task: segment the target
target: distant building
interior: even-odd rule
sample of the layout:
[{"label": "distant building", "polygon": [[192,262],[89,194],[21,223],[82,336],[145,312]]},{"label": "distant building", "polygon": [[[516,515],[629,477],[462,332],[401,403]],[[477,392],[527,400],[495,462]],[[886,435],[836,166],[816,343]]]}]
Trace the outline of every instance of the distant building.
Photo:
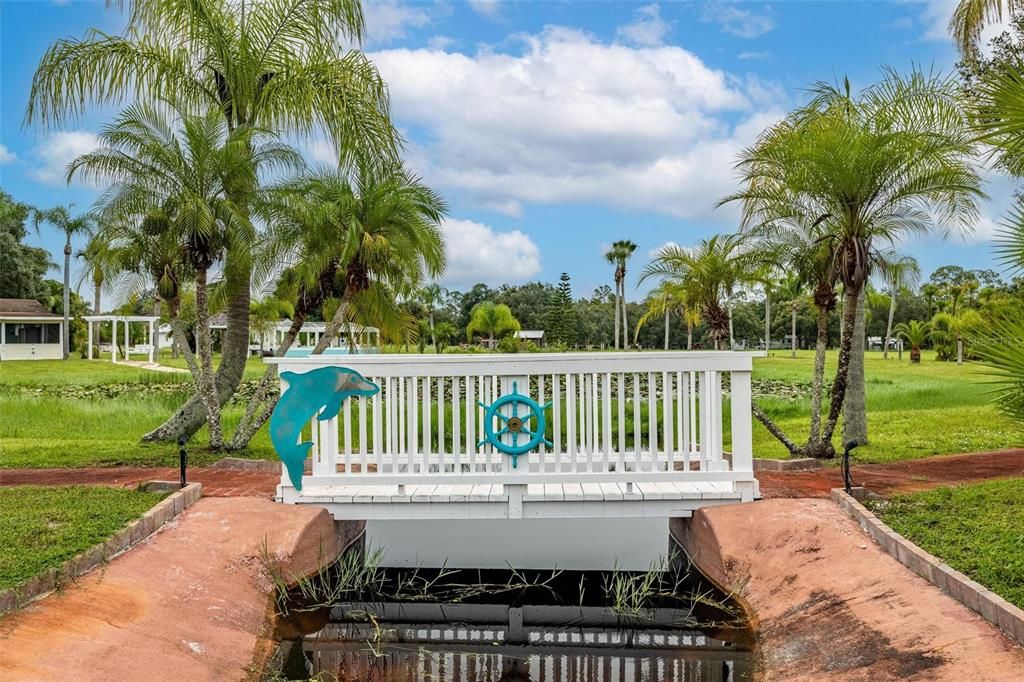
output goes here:
[{"label": "distant building", "polygon": [[522,330],[515,332],[515,338],[522,341],[530,341],[540,346],[544,346],[544,338],[545,334],[544,330]]},{"label": "distant building", "polygon": [[62,335],[63,331],[62,316],[51,313],[38,301],[31,299],[0,299],[0,361],[9,360],[63,359]]}]

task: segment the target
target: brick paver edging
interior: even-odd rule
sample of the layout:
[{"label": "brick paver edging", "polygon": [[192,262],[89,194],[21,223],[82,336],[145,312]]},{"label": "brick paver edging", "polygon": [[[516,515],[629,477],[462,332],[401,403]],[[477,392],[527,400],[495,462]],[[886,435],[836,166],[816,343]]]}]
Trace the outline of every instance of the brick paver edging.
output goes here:
[{"label": "brick paver edging", "polygon": [[177,490],[154,506],[139,518],[131,522],[108,540],[95,546],[68,560],[58,567],[44,571],[20,586],[0,591],[0,616],[17,609],[36,599],[60,588],[73,580],[143,541],[200,498],[202,487],[200,483],[191,483]]},{"label": "brick paver edging", "polygon": [[831,498],[858,523],[866,533],[890,555],[914,572],[940,589],[954,599],[977,613],[1019,644],[1024,644],[1024,610],[1020,609],[922,549],[892,529],[843,489],[832,489]]}]

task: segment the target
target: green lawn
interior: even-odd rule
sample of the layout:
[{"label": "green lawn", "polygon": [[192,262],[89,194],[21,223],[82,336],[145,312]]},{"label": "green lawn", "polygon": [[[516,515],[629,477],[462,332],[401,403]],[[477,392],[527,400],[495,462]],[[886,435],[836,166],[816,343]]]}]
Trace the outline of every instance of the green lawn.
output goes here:
[{"label": "green lawn", "polygon": [[891,527],[924,549],[1017,606],[1024,608],[1024,479],[1013,479],[952,488],[941,488],[925,492],[896,497],[886,502],[872,502],[868,505]]},{"label": "green lawn", "polygon": [[[71,359],[67,361],[4,362],[0,367],[0,468],[35,467],[109,466],[122,464],[156,466],[176,466],[178,461],[177,447],[173,444],[139,445],[139,437],[159,424],[187,399],[191,389],[191,377],[186,374],[164,373],[100,361]],[[190,464],[207,464],[222,456],[205,450],[201,445],[207,441],[205,429],[193,439],[189,447]],[[237,455],[255,458],[274,458],[273,450],[264,429],[254,440],[249,450]],[[242,416],[244,406],[230,405],[224,410],[225,428],[232,429]],[[247,366],[246,378],[257,378],[264,365],[259,358],[252,358]]]},{"label": "green lawn", "polygon": [[0,488],[0,560],[0,589],[16,587],[42,571],[60,566],[63,562],[108,539],[129,522],[143,514],[163,497],[163,493],[146,493],[127,489],[79,486],[57,487],[16,486]]},{"label": "green lawn", "polygon": [[[866,356],[866,375],[870,445],[858,448],[854,457],[861,462],[885,462],[944,454],[1024,446],[1024,426],[1000,414],[991,403],[991,380],[984,367],[973,363],[962,365],[935,361],[932,353],[926,352],[920,364],[911,364],[906,353],[902,362],[893,355],[885,361],[879,351]],[[809,390],[813,358],[811,351],[801,351],[794,360],[787,351],[773,351],[773,357],[755,360],[754,378],[775,380],[792,384],[806,384],[803,393]],[[810,399],[798,399],[758,398],[758,402],[798,442],[806,440]],[[756,457],[787,457],[786,450],[755,420],[754,451]],[[835,371],[836,352],[829,352],[825,377],[830,380]],[[834,441],[838,448],[841,441],[841,426]]]},{"label": "green lawn", "polygon": [[[0,364],[0,467],[42,467],[133,464],[170,466],[177,463],[176,445],[139,445],[139,436],[160,424],[187,397],[192,383],[189,374],[162,373],[100,361],[71,360],[67,361],[4,362]],[[991,404],[985,369],[974,364],[939,363],[927,352],[921,364],[882,359],[880,352],[867,354],[869,424],[871,444],[855,451],[859,462],[879,462],[1024,445],[1024,426],[999,414]],[[799,442],[806,438],[812,353],[800,352],[795,360],[785,351],[774,351],[773,357],[754,360],[755,389],[769,379],[794,398],[758,396],[757,401]],[[755,420],[754,451],[757,457],[785,457],[786,451]],[[275,455],[264,429],[241,457],[274,459]],[[201,448],[207,436],[201,431],[188,447],[192,464],[206,464],[219,456]],[[229,433],[241,417],[243,405],[231,404],[224,411],[225,426]],[[251,358],[246,369],[246,380],[257,379],[266,367],[260,358]],[[172,360],[165,350],[160,362],[184,367],[183,359]],[[835,353],[828,354],[827,377],[834,371]]]}]

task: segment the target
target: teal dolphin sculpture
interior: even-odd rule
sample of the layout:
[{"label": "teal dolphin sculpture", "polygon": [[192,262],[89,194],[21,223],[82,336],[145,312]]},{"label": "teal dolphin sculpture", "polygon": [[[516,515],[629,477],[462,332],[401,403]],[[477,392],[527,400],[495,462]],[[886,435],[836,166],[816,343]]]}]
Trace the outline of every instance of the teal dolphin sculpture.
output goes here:
[{"label": "teal dolphin sculpture", "polygon": [[367,380],[357,371],[342,367],[323,367],[301,374],[289,371],[282,372],[280,376],[289,385],[279,400],[271,416],[269,429],[272,442],[278,455],[282,461],[295,488],[301,490],[305,459],[312,445],[311,441],[299,442],[302,430],[314,415],[320,412],[318,419],[322,421],[330,419],[337,415],[343,402],[351,396],[373,396],[379,392],[379,386]]}]

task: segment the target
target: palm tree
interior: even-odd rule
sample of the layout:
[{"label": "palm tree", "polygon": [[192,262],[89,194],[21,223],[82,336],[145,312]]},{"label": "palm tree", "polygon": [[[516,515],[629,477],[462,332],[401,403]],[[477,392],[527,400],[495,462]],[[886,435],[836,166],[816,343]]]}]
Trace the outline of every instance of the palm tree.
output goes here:
[{"label": "palm tree", "polygon": [[1006,17],[1012,17],[1021,9],[1022,3],[1018,0],[960,0],[949,23],[949,28],[959,49],[966,54],[976,47],[985,27],[993,23],[999,23]]},{"label": "palm tree", "polygon": [[435,339],[435,350],[437,354],[442,354],[447,346],[455,336],[457,332],[455,327],[452,323],[446,322],[440,322],[435,325],[433,332]]},{"label": "palm tree", "polygon": [[643,271],[640,282],[655,276],[678,285],[685,293],[686,298],[697,308],[708,327],[708,331],[716,350],[721,350],[725,338],[729,337],[730,316],[727,307],[736,286],[751,277],[750,273],[756,269],[754,254],[746,249],[743,237],[739,235],[715,235],[699,242],[697,246],[691,249],[670,245],[662,247]]},{"label": "palm tree", "polygon": [[929,282],[921,286],[920,291],[921,294],[925,299],[927,305],[928,315],[931,316],[934,312],[934,303],[935,297],[939,295],[940,291],[938,285]]},{"label": "palm tree", "polygon": [[[363,16],[359,0],[269,0],[239,5],[229,0],[136,0],[115,5],[127,8],[127,22],[121,36],[91,30],[83,39],[65,38],[54,43],[44,55],[33,78],[25,121],[58,126],[84,113],[88,105],[119,102],[129,97],[143,104],[165,99],[189,114],[218,110],[229,129],[253,127],[305,135],[322,130],[330,137],[341,157],[395,155],[398,137],[389,118],[387,89],[376,69],[359,50],[344,47],[359,43],[363,35]],[[229,254],[224,265],[225,285],[229,291],[226,329],[216,381],[219,403],[223,404],[236,392],[248,356],[251,255],[240,248]],[[173,440],[196,432],[206,420],[204,401],[196,395],[161,426],[144,436],[144,440]],[[229,200],[246,216],[255,198],[255,184],[228,187]]]},{"label": "palm tree", "polygon": [[664,350],[668,350],[670,341],[670,316],[675,306],[674,294],[675,286],[670,282],[662,281],[656,289],[648,295],[646,309],[637,322],[634,334],[634,345],[636,345],[640,329],[656,317],[664,317],[664,341],[663,346]]},{"label": "palm tree", "polygon": [[[318,305],[333,308],[324,331],[311,353],[320,355],[349,323],[360,317],[394,336],[406,334],[415,323],[397,302],[415,295],[425,279],[441,277],[445,267],[445,249],[439,226],[448,208],[443,199],[400,165],[359,160],[341,169],[313,169],[280,186],[274,214],[282,220],[274,234],[274,253],[292,253],[295,262],[290,276],[303,293],[290,329],[275,353],[282,357],[301,328],[305,315]],[[244,448],[273,411],[278,398],[275,368],[268,366],[231,443],[230,449]]]},{"label": "palm tree", "polygon": [[851,353],[862,292],[885,247],[910,234],[970,230],[978,214],[977,200],[984,196],[974,163],[975,144],[962,110],[958,86],[953,79],[916,70],[906,77],[889,71],[882,81],[854,96],[847,80],[841,88],[821,83],[812,87],[812,101],[763,133],[756,143],[744,152],[738,165],[746,188],[724,201],[743,201],[743,227],[776,225],[802,218],[825,228],[823,239],[844,292],[842,324],[843,334],[828,416],[822,439],[832,455],[831,439],[850,386],[854,394],[844,417],[844,434],[863,443],[867,440],[862,368],[851,373]]},{"label": "palm tree", "polygon": [[798,273],[791,272],[786,277],[779,281],[776,292],[779,299],[785,301],[790,311],[791,322],[790,326],[791,346],[791,357],[797,358],[797,314],[806,295],[806,282]]},{"label": "palm tree", "polygon": [[434,314],[437,307],[444,299],[448,291],[436,283],[432,283],[421,288],[418,294],[419,299],[427,313],[428,317],[429,331],[431,341],[436,347],[437,343],[437,339],[434,331],[435,327]]},{"label": "palm tree", "polygon": [[883,348],[883,358],[888,359],[889,344],[893,331],[893,323],[896,307],[897,294],[901,291],[908,290],[912,291],[918,284],[921,274],[920,267],[917,260],[910,256],[901,256],[885,264],[882,270],[882,275],[890,290],[889,308],[887,325]]},{"label": "palm tree", "polygon": [[79,173],[89,179],[114,182],[98,201],[98,211],[112,223],[144,218],[149,232],[169,232],[181,245],[180,255],[194,274],[196,302],[196,342],[199,365],[198,387],[208,416],[211,448],[223,447],[218,394],[213,369],[208,276],[211,268],[233,250],[251,253],[256,236],[249,217],[257,208],[254,201],[244,208],[231,199],[232,189],[255,185],[258,172],[265,167],[271,170],[301,165],[301,159],[292,149],[274,142],[258,142],[255,129],[248,127],[229,128],[218,109],[195,117],[178,111],[173,119],[155,107],[138,104],[127,109],[100,133],[101,148],[79,157],[69,165],[68,180]]},{"label": "palm tree", "polygon": [[473,334],[486,335],[488,346],[493,347],[496,339],[511,333],[519,331],[521,327],[508,306],[503,304],[496,304],[491,301],[484,301],[474,306],[470,314],[470,321],[466,328],[467,340],[472,342]]},{"label": "palm tree", "polygon": [[920,353],[921,347],[927,340],[931,334],[930,323],[912,320],[910,321],[896,325],[894,329],[895,333],[901,338],[905,339],[911,346],[910,358],[912,363],[919,363],[921,355]]},{"label": "palm tree", "polygon": [[63,316],[62,353],[63,359],[67,360],[69,356],[70,276],[70,264],[72,253],[71,241],[74,236],[91,232],[95,226],[95,220],[89,215],[83,215],[72,217],[69,207],[58,206],[47,210],[35,210],[34,215],[35,224],[37,229],[41,223],[46,222],[51,224],[65,235],[63,277]]},{"label": "palm tree", "polygon": [[630,240],[619,240],[613,243],[605,255],[606,260],[614,266],[615,298],[615,335],[614,346],[617,350],[620,346],[620,328],[621,332],[622,348],[626,348],[628,344],[627,339],[628,329],[627,312],[625,298],[625,283],[627,262],[639,246]]}]

